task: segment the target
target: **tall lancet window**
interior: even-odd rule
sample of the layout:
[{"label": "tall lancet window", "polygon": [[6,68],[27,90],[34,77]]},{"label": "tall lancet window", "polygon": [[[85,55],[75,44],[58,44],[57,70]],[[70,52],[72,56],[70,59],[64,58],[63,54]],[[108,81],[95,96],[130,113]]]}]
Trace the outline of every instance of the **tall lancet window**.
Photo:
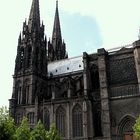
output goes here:
[{"label": "tall lancet window", "polygon": [[72,114],[72,118],[73,132],[73,137],[82,137],[83,135],[83,120],[82,109],[80,105],[76,105],[73,109]]},{"label": "tall lancet window", "polygon": [[29,94],[30,86],[27,84],[25,88],[26,98],[26,104],[29,104]]},{"label": "tall lancet window", "polygon": [[18,88],[18,104],[22,104],[22,87],[20,85]]},{"label": "tall lancet window", "polygon": [[23,92],[24,90],[23,95],[24,95],[23,99],[22,103],[23,101],[23,104],[30,104],[31,102],[30,103],[31,98],[30,100],[31,96],[30,98],[30,83],[29,79],[26,79],[24,82],[24,88]]},{"label": "tall lancet window", "polygon": [[56,125],[57,129],[59,132],[61,136],[65,137],[65,130],[66,128],[65,126],[66,122],[65,124],[66,119],[65,121],[66,117],[66,113],[64,108],[60,107],[59,107],[56,112]]},{"label": "tall lancet window", "polygon": [[17,104],[22,104],[22,86],[20,81],[17,81],[20,83],[18,83],[16,88],[17,90]]},{"label": "tall lancet window", "polygon": [[44,115],[44,121],[45,129],[48,130],[49,130],[50,126],[50,115],[48,110],[45,110]]}]

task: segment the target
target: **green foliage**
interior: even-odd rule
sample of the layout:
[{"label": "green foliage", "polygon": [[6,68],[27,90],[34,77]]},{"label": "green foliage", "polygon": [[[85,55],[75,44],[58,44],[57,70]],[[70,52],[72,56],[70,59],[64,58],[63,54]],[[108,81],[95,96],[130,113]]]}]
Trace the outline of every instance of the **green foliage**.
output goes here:
[{"label": "green foliage", "polygon": [[47,140],[62,140],[56,128],[55,124],[52,124],[49,131],[46,133],[46,136]]},{"label": "green foliage", "polygon": [[136,138],[140,139],[140,116],[139,116],[136,121],[135,125],[133,126],[134,134]]},{"label": "green foliage", "polygon": [[46,131],[43,125],[40,120],[39,121],[32,132],[31,131],[31,136],[30,140],[46,140]]},{"label": "green foliage", "polygon": [[23,118],[23,119],[20,126],[19,127],[18,129],[17,127],[16,134],[16,139],[19,140],[29,140],[30,138],[30,129],[28,123],[27,118]]},{"label": "green foliage", "polygon": [[8,107],[1,107],[0,110],[0,122],[7,119],[9,116],[9,112],[7,108]]},{"label": "green foliage", "polygon": [[13,119],[9,117],[9,115],[8,111],[6,107],[2,107],[1,109],[0,107],[0,140],[15,140],[15,132],[16,128],[14,122],[14,120]]},{"label": "green foliage", "polygon": [[32,131],[30,132],[29,124],[28,123],[27,118],[23,118],[23,119],[20,126],[17,128],[15,124],[13,119],[10,116],[9,118],[9,113],[6,107],[2,107],[1,109],[0,107],[0,140],[62,140],[56,128],[55,124],[52,124],[49,131],[46,131],[43,125],[40,120],[38,123]]}]

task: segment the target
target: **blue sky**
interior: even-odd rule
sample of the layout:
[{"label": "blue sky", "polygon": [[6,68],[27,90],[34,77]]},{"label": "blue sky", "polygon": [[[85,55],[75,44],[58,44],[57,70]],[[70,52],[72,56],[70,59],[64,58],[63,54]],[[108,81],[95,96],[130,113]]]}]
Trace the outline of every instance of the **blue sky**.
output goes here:
[{"label": "blue sky", "polygon": [[[140,24],[140,12],[139,8],[140,2],[139,0],[59,0],[59,11],[62,30],[62,35],[65,40],[67,46],[67,50],[69,54],[69,57],[80,55],[85,51],[89,53],[96,52],[97,48],[105,47],[106,49],[124,45],[129,44],[133,42],[138,39],[138,32]],[[2,0],[0,6],[0,106],[4,105],[8,105],[8,100],[11,96],[12,92],[12,87],[13,83],[12,76],[14,70],[17,45],[18,37],[21,30],[22,32],[22,25],[26,17],[28,19],[29,14],[32,0]],[[55,6],[55,0],[40,0],[40,6],[41,20],[43,20],[45,25],[47,37],[51,37],[52,30],[54,18]]]}]

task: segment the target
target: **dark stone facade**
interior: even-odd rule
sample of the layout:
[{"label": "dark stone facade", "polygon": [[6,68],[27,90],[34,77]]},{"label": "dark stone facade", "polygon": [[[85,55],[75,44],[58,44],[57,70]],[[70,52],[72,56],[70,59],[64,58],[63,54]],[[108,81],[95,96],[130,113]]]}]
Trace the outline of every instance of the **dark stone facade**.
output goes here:
[{"label": "dark stone facade", "polygon": [[97,50],[99,51],[94,54],[83,53],[83,56],[67,59],[67,55],[65,45],[62,41],[60,24],[58,10],[58,4],[57,2],[52,40],[47,43],[47,40],[44,34],[44,25],[40,23],[39,4],[39,0],[33,0],[32,6],[28,23],[24,22],[23,27],[23,32],[19,37],[15,67],[12,98],[9,100],[10,104],[9,108],[12,117],[14,117],[16,124],[19,125],[24,115],[28,118],[31,128],[33,128],[37,121],[41,119],[46,129],[48,130],[51,123],[55,122],[58,130],[66,140],[123,140],[126,133],[133,133],[132,127],[136,119],[140,113],[139,109],[140,107],[140,40],[134,42],[132,46],[128,48],[124,47],[117,51],[109,52],[102,48]]}]

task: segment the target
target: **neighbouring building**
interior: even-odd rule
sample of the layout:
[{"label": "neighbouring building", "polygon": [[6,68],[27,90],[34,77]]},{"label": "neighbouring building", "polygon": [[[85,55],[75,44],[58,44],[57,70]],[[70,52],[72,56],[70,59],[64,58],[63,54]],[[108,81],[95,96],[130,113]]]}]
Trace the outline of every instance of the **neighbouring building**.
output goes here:
[{"label": "neighbouring building", "polygon": [[136,119],[140,113],[140,40],[136,41],[131,45],[123,47],[120,49],[112,51],[107,51],[103,48],[97,50],[97,53],[89,54],[85,52],[80,56],[72,58],[68,58],[68,55],[66,51],[66,45],[62,38],[59,17],[58,6],[58,2],[56,2],[56,8],[53,31],[52,38],[48,42],[44,32],[44,25],[40,21],[39,0],[33,0],[31,9],[29,19],[23,23],[23,30],[19,37],[18,41],[17,54],[15,64],[15,69],[13,77],[13,91],[11,99],[9,101],[9,107],[11,115],[15,120],[16,124],[19,125],[24,115],[27,117],[31,128],[33,128],[37,121],[41,119],[47,131],[49,128],[51,123],[55,122],[58,130],[65,140],[128,140],[133,139],[133,132],[132,127],[134,124]]}]

